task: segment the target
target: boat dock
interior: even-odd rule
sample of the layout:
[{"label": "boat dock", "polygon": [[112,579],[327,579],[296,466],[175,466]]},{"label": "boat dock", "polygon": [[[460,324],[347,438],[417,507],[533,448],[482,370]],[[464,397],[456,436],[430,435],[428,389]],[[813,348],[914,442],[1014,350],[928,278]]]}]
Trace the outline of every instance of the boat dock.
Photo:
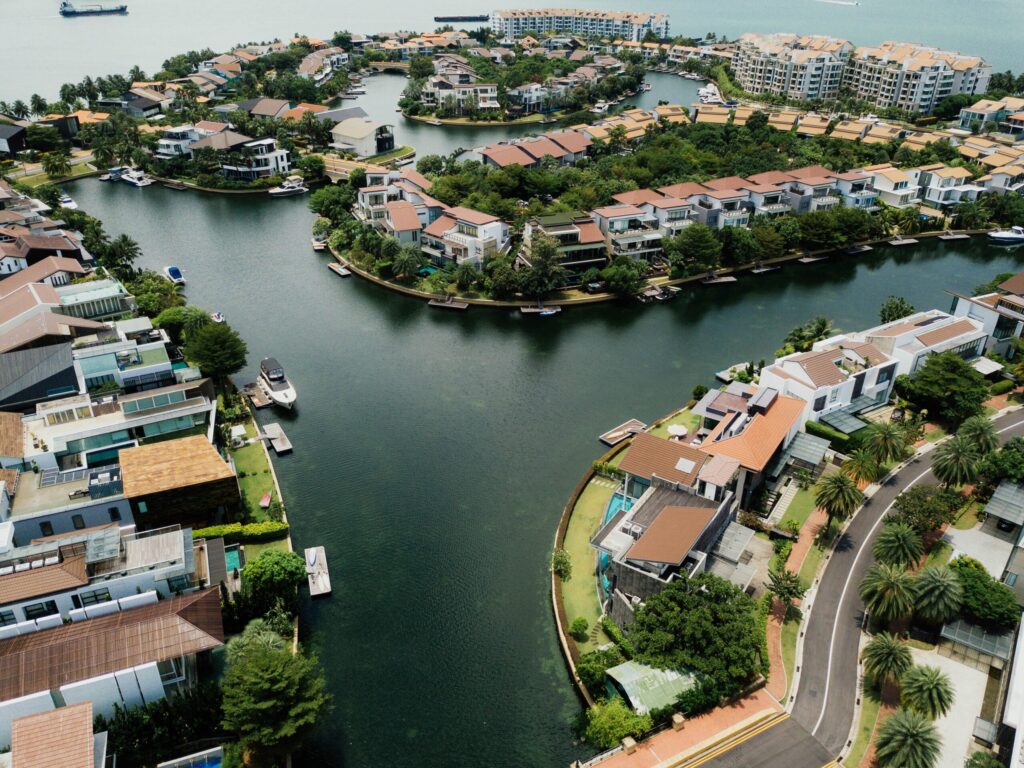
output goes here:
[{"label": "boat dock", "polygon": [[261,409],[269,407],[272,403],[260,387],[255,383],[249,383],[243,389],[243,394],[247,396],[255,409]]},{"label": "boat dock", "polygon": [[857,245],[851,246],[846,249],[845,253],[849,255],[856,255],[872,251],[874,249],[869,245],[865,245]]},{"label": "boat dock", "polygon": [[470,305],[467,302],[454,300],[450,297],[442,300],[438,299],[432,299],[428,301],[428,306],[436,308],[464,311],[468,309]]},{"label": "boat dock", "polygon": [[896,237],[888,241],[888,244],[892,246],[905,246],[917,244],[919,242],[917,239],[911,238]]},{"label": "boat dock", "polygon": [[332,591],[324,547],[318,546],[304,549],[306,571],[311,598],[329,595]]},{"label": "boat dock", "polygon": [[820,256],[816,257],[806,256],[797,260],[801,263],[807,264],[819,262],[828,259],[828,256]]},{"label": "boat dock", "polygon": [[547,316],[557,314],[561,312],[561,306],[546,307],[540,306],[534,306],[521,306],[519,311],[523,314],[531,314]]},{"label": "boat dock", "polygon": [[163,183],[163,187],[173,190],[180,191],[188,189],[186,185],[179,182],[169,181]]},{"label": "boat dock", "polygon": [[623,423],[599,436],[599,440],[603,443],[609,446],[615,446],[633,435],[646,429],[647,425],[636,419],[632,419]]},{"label": "boat dock", "polygon": [[771,265],[767,266],[759,265],[750,270],[751,274],[762,274],[778,270],[781,268],[779,266]]},{"label": "boat dock", "polygon": [[285,434],[283,428],[277,423],[264,425],[261,437],[268,440],[276,454],[279,456],[292,452],[292,444]]},{"label": "boat dock", "polygon": [[341,264],[337,262],[331,262],[326,266],[332,271],[342,277],[348,277],[352,275],[351,271]]},{"label": "boat dock", "polygon": [[701,282],[706,285],[713,285],[731,283],[737,282],[737,278],[733,276],[725,276],[721,277],[707,278]]},{"label": "boat dock", "polygon": [[958,233],[951,231],[942,234],[938,236],[938,239],[946,241],[952,241],[970,239],[969,235],[962,233]]}]

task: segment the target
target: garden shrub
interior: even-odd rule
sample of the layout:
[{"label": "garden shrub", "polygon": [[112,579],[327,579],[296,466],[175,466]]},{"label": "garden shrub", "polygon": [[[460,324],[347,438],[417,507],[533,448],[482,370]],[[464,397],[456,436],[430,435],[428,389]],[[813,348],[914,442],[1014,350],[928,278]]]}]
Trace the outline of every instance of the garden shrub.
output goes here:
[{"label": "garden shrub", "polygon": [[1016,387],[1016,382],[1008,379],[1004,379],[992,384],[990,388],[990,395],[995,396],[1005,394],[1013,391]]},{"label": "garden shrub", "polygon": [[254,543],[270,541],[285,538],[289,529],[288,523],[277,521],[268,521],[247,524],[235,523],[211,526],[193,530],[193,537],[210,539],[215,538],[223,538],[226,543]]}]

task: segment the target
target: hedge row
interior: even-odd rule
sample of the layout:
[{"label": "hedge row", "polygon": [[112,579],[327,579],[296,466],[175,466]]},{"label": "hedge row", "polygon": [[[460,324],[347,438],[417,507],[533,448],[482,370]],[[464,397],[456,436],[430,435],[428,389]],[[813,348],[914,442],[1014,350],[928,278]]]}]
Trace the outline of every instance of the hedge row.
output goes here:
[{"label": "hedge row", "polygon": [[264,542],[284,538],[288,535],[289,525],[285,522],[268,521],[248,524],[234,523],[193,530],[194,538],[222,538],[228,543],[249,543]]},{"label": "hedge row", "polygon": [[990,394],[994,396],[1008,393],[1015,389],[1017,385],[1015,381],[1007,379],[1003,379],[992,384],[990,388]]},{"label": "hedge row", "polygon": [[816,421],[806,421],[805,428],[807,433],[830,441],[832,449],[842,453],[846,453],[849,446],[849,436],[823,423]]}]

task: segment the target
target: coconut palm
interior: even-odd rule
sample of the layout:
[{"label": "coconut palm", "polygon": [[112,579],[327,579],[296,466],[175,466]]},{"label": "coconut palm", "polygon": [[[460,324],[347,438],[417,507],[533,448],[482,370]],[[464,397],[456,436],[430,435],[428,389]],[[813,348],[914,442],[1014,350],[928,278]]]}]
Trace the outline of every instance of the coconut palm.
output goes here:
[{"label": "coconut palm", "polygon": [[859,594],[869,612],[887,623],[909,615],[913,609],[915,592],[913,578],[908,572],[897,566],[880,563],[872,566],[867,572],[860,585]]},{"label": "coconut palm", "polygon": [[882,563],[903,567],[908,567],[918,562],[923,554],[923,545],[921,537],[912,527],[904,523],[891,523],[885,525],[877,537],[872,549],[872,553],[876,560]]},{"label": "coconut palm", "polygon": [[394,258],[392,264],[392,271],[396,276],[407,277],[413,277],[423,264],[423,258],[418,249],[412,247],[400,248],[399,252]]},{"label": "coconut palm", "polygon": [[963,597],[963,588],[960,580],[952,570],[945,566],[930,566],[922,570],[914,580],[914,612],[917,617],[929,623],[937,624],[942,623],[958,615]]},{"label": "coconut palm", "polygon": [[901,235],[910,235],[915,234],[921,230],[921,213],[918,207],[911,206],[900,210],[897,216],[897,225]]},{"label": "coconut palm", "polygon": [[980,456],[974,445],[963,435],[957,434],[938,447],[935,452],[935,457],[932,464],[932,470],[936,477],[947,487],[960,486],[973,482],[976,478]]},{"label": "coconut palm", "polygon": [[978,415],[966,419],[956,433],[965,439],[968,443],[972,445],[980,456],[984,456],[996,450],[999,445],[998,433],[992,420],[982,415]]},{"label": "coconut palm", "polygon": [[862,659],[866,673],[876,684],[893,683],[897,682],[913,665],[910,649],[895,636],[887,632],[881,632],[873,637],[864,648]]},{"label": "coconut palm", "polygon": [[880,473],[880,465],[871,452],[863,447],[851,452],[841,467],[842,471],[858,483],[862,482],[869,483],[877,479]]},{"label": "coconut palm", "polygon": [[57,179],[69,176],[72,170],[70,161],[70,157],[66,152],[58,151],[46,152],[42,157],[41,163],[43,170],[50,179]]},{"label": "coconut palm", "polygon": [[815,496],[815,502],[818,507],[824,510],[827,516],[826,528],[831,528],[834,519],[845,520],[854,512],[863,499],[863,495],[852,478],[843,472],[833,472],[826,475],[819,480]]},{"label": "coconut palm", "polygon": [[11,106],[10,111],[13,116],[19,119],[26,119],[30,113],[30,107],[23,101],[18,98]]},{"label": "coconut palm", "polygon": [[901,703],[903,707],[933,720],[946,714],[953,704],[954,690],[949,676],[939,668],[931,666],[914,666],[900,678]]},{"label": "coconut palm", "polygon": [[895,461],[903,458],[907,450],[906,434],[897,423],[888,421],[874,423],[869,426],[862,442],[863,447],[872,454],[879,464]]},{"label": "coconut palm", "polygon": [[876,743],[875,755],[879,768],[934,768],[941,750],[941,740],[936,729],[931,721],[916,712],[901,709],[885,720],[879,728]]},{"label": "coconut palm", "polygon": [[30,98],[30,106],[32,114],[38,116],[44,115],[48,110],[48,105],[46,100],[40,94],[33,94]]}]

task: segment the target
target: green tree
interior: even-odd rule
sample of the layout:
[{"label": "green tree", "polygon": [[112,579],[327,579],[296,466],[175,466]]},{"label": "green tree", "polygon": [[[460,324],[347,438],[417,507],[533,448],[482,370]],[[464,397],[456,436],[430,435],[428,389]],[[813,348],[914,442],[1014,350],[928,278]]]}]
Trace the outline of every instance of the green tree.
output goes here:
[{"label": "green tree", "polygon": [[962,555],[956,558],[950,563],[950,567],[958,577],[963,590],[962,613],[968,620],[997,631],[1012,629],[1020,619],[1021,609],[1017,604],[1013,591],[990,575],[984,565],[975,559]]},{"label": "green tree", "polygon": [[572,576],[572,563],[571,558],[566,550],[560,548],[553,551],[551,562],[551,570],[559,577],[562,582],[566,582],[570,580]]},{"label": "green tree", "polygon": [[880,464],[884,464],[902,459],[907,451],[906,434],[896,423],[889,421],[871,423],[868,428],[862,441],[862,445],[875,459]]},{"label": "green tree", "polygon": [[890,295],[885,301],[881,307],[879,315],[881,324],[887,323],[907,317],[916,311],[914,306],[910,304],[907,300],[900,296]]},{"label": "green tree", "polygon": [[955,492],[930,484],[918,484],[900,494],[894,502],[893,511],[886,519],[890,521],[905,523],[911,526],[923,537],[953,522],[957,511],[962,503],[962,498]]},{"label": "green tree", "polygon": [[328,709],[330,698],[323,675],[316,660],[301,653],[293,655],[288,649],[273,648],[254,643],[228,665],[222,681],[223,697],[223,727],[236,736],[250,766],[272,766],[297,747],[314,728]]},{"label": "green tree", "polygon": [[[325,162],[320,156],[314,155],[303,155],[295,162],[295,168],[301,172],[305,179],[313,181],[321,179],[324,175],[325,171]],[[305,113],[309,116],[313,113]],[[312,120],[316,120],[315,115]]]},{"label": "green tree", "polygon": [[210,323],[210,317],[206,310],[193,306],[179,306],[169,308],[160,313],[153,321],[154,326],[165,330],[174,342],[179,344],[184,342],[193,333]]},{"label": "green tree", "polygon": [[392,271],[396,277],[401,277],[409,279],[415,276],[418,271],[424,264],[424,258],[418,249],[414,246],[407,246],[402,248],[392,261]]},{"label": "green tree", "polygon": [[881,469],[876,457],[867,448],[859,448],[849,453],[847,460],[841,465],[841,470],[856,482],[871,483],[879,477]]},{"label": "green tree", "polygon": [[243,632],[231,638],[226,644],[225,655],[228,664],[234,663],[255,646],[286,651],[288,645],[280,634],[273,630],[264,619],[253,619],[246,626]]},{"label": "green tree", "polygon": [[43,155],[41,161],[43,170],[50,179],[57,179],[64,178],[70,175],[72,170],[71,166],[70,157],[67,152],[61,151],[51,151]]},{"label": "green tree", "polygon": [[843,521],[850,517],[860,504],[863,499],[863,495],[857,487],[856,482],[847,474],[840,472],[832,472],[822,477],[817,484],[815,494],[815,502],[817,507],[822,509],[827,515],[826,529],[830,529],[834,520]]},{"label": "green tree", "polygon": [[603,650],[597,650],[582,654],[580,660],[576,666],[576,670],[581,680],[594,697],[600,697],[604,694],[607,678],[606,673],[607,669],[616,666],[625,660],[617,646],[611,645]]},{"label": "green tree", "polygon": [[989,395],[989,388],[984,376],[957,354],[950,351],[928,356],[924,365],[911,375],[906,385],[905,397],[953,426],[957,426],[968,418],[981,412],[982,405]]},{"label": "green tree", "polygon": [[1008,480],[1014,483],[1024,483],[1024,438],[1014,437],[1009,440],[998,450],[984,457],[979,464],[979,476],[986,487],[993,488],[1002,480]]},{"label": "green tree", "polygon": [[930,566],[923,569],[914,580],[914,612],[916,617],[928,623],[937,625],[951,620],[959,614],[963,599],[963,587],[959,578],[948,566]]},{"label": "green tree", "polygon": [[874,564],[868,570],[860,584],[859,593],[867,611],[884,622],[890,623],[911,614],[914,603],[914,588],[913,577],[901,567],[885,564]]},{"label": "green tree", "polygon": [[723,246],[712,230],[700,222],[696,222],[685,228],[678,236],[666,243],[666,251],[675,275],[683,275],[694,274],[718,267]]},{"label": "green tree", "polygon": [[897,522],[884,525],[882,530],[878,535],[872,549],[872,553],[875,559],[882,563],[905,568],[916,564],[923,555],[924,550],[921,536],[909,525]]},{"label": "green tree", "polygon": [[873,637],[864,648],[862,659],[867,676],[877,685],[897,682],[913,665],[912,655],[908,646],[902,642],[895,636],[887,632],[880,632]]},{"label": "green tree", "polygon": [[986,750],[979,750],[971,755],[965,762],[964,768],[1006,768],[1004,764],[992,753]]},{"label": "green tree", "polygon": [[463,262],[456,267],[455,272],[455,282],[459,290],[466,291],[473,287],[481,275],[481,274],[472,263]]},{"label": "green tree", "polygon": [[953,687],[949,676],[939,668],[931,666],[914,666],[903,675],[900,682],[901,704],[905,709],[916,712],[932,720],[945,715],[954,703]]},{"label": "green tree", "polygon": [[936,450],[932,465],[932,470],[935,475],[947,488],[960,486],[973,482],[977,477],[980,457],[975,446],[962,435],[958,434],[943,442]]},{"label": "green tree", "polygon": [[100,257],[101,264],[121,279],[131,279],[135,274],[135,263],[142,254],[141,249],[137,242],[126,234],[121,234],[103,248]]},{"label": "green tree", "polygon": [[941,749],[941,741],[936,729],[930,720],[914,712],[901,709],[884,721],[878,730],[875,747],[875,757],[880,768],[935,768]]},{"label": "green tree", "polygon": [[242,369],[246,365],[247,346],[238,333],[227,324],[215,324],[211,323],[201,328],[191,335],[184,350],[186,357],[199,366],[203,373],[216,379],[222,379]]},{"label": "green tree", "polygon": [[585,617],[578,617],[572,621],[569,630],[569,634],[576,640],[581,642],[587,639],[589,627],[589,623]]},{"label": "green tree", "polygon": [[618,745],[627,736],[638,738],[653,727],[652,719],[647,715],[638,715],[626,706],[621,697],[604,702],[599,702],[587,711],[587,725],[585,733],[587,740],[601,748],[608,749]]},{"label": "green tree", "polygon": [[979,457],[987,456],[999,447],[999,437],[994,422],[984,415],[977,415],[967,419],[960,425],[957,434],[974,448]]},{"label": "green tree", "polygon": [[803,599],[807,589],[796,572],[783,569],[779,571],[772,570],[768,571],[768,580],[765,584],[767,591],[785,605],[787,609],[791,606],[794,600]]},{"label": "green tree", "polygon": [[563,285],[567,274],[566,269],[558,262],[558,244],[553,238],[542,234],[535,234],[531,239],[529,254],[530,267],[522,275],[520,285],[522,291],[531,298],[540,299]]},{"label": "green tree", "polygon": [[619,256],[614,263],[601,271],[600,276],[608,285],[608,290],[621,297],[630,297],[639,292],[644,283],[643,271],[644,265],[634,261],[626,256]]},{"label": "green tree", "polygon": [[409,74],[412,79],[422,79],[431,77],[434,73],[432,58],[428,56],[412,56],[409,62]]},{"label": "green tree", "polygon": [[252,611],[257,615],[263,615],[280,601],[293,613],[297,605],[297,587],[306,577],[305,564],[302,556],[290,551],[272,549],[261,552],[259,556],[247,563],[242,573],[242,581],[243,593]]}]

